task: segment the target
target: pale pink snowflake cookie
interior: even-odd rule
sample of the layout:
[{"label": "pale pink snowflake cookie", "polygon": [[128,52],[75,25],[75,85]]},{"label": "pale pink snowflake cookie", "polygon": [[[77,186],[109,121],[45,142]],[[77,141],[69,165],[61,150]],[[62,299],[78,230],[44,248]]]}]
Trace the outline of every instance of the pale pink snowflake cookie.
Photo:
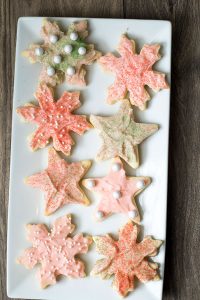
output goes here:
[{"label": "pale pink snowflake cookie", "polygon": [[100,275],[102,279],[108,279],[114,275],[113,288],[118,292],[120,296],[126,296],[129,292],[134,290],[134,280],[136,276],[143,283],[153,280],[159,280],[160,278],[158,274],[158,264],[148,260],[148,257],[152,257],[156,255],[163,241],[153,239],[151,236],[146,236],[139,244],[137,240],[139,228],[131,222],[128,222],[119,232],[119,239],[117,240],[113,239],[110,235],[93,237],[96,247],[98,253],[105,257],[97,261],[90,275]]},{"label": "pale pink snowflake cookie", "polygon": [[92,163],[88,160],[77,162],[68,163],[58,155],[54,148],[49,148],[48,155],[48,167],[44,170],[39,173],[30,176],[25,179],[25,183],[35,188],[38,188],[44,192],[45,196],[45,215],[49,215],[53,213],[61,207],[67,204],[77,204],[88,205],[89,201],[80,187],[79,183],[81,179],[85,174],[88,170]]},{"label": "pale pink snowflake cookie", "polygon": [[43,288],[56,283],[56,276],[63,275],[69,278],[81,278],[85,276],[84,268],[85,269],[84,263],[81,260],[76,258],[77,254],[87,253],[89,245],[93,242],[90,236],[85,237],[81,234],[77,234],[73,237],[68,236],[75,230],[75,225],[71,224],[71,215],[67,215],[57,219],[53,224],[51,231],[50,233],[44,224],[27,225],[27,239],[32,243],[32,247],[26,249],[22,255],[17,260],[18,263],[24,265],[27,269],[31,269],[38,264],[42,264],[38,273],[38,277],[41,287]]},{"label": "pale pink snowflake cookie", "polygon": [[140,216],[134,197],[147,187],[150,183],[150,177],[127,177],[120,158],[113,158],[111,166],[109,173],[105,177],[101,178],[96,178],[84,179],[82,182],[85,187],[91,191],[96,193],[100,195],[100,200],[95,214],[95,218],[100,221],[114,213],[120,213],[127,214],[129,218],[136,222],[140,222]]},{"label": "pale pink snowflake cookie", "polygon": [[102,65],[104,69],[113,72],[116,76],[114,83],[109,87],[108,91],[108,95],[107,99],[108,103],[112,104],[119,100],[127,98],[127,92],[129,92],[129,96],[131,104],[136,106],[143,110],[146,108],[146,101],[150,99],[150,95],[146,92],[145,86],[148,86],[156,92],[162,89],[168,88],[168,85],[165,80],[165,74],[152,70],[152,66],[160,59],[159,50],[161,46],[157,44],[149,45],[145,44],[139,54],[136,54],[135,49],[135,44],[134,40],[129,40],[126,35],[122,35],[118,49],[120,56],[121,57],[117,57],[110,53],[106,54],[106,55],[99,58],[98,62]]},{"label": "pale pink snowflake cookie", "polygon": [[70,155],[71,147],[74,143],[70,135],[70,131],[72,131],[80,135],[81,135],[87,130],[91,128],[91,125],[86,121],[86,116],[80,115],[76,115],[72,114],[73,111],[80,107],[79,92],[64,92],[62,96],[55,102],[53,96],[53,89],[49,87],[45,84],[41,84],[38,88],[35,94],[35,96],[39,103],[39,107],[31,103],[28,103],[24,106],[17,108],[17,112],[24,120],[28,122],[34,123],[39,127],[35,132],[31,138],[30,142],[30,146],[32,150],[36,150],[40,148],[44,148],[48,143],[50,138],[52,138],[54,147],[57,151],[61,151],[66,155]]}]

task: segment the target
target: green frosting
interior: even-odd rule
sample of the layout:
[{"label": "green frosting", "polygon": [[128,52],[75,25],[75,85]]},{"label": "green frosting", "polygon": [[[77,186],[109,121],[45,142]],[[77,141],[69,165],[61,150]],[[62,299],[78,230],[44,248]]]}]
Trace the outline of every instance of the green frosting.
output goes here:
[{"label": "green frosting", "polygon": [[119,111],[116,115],[109,117],[91,116],[90,120],[93,125],[100,130],[100,135],[103,141],[103,144],[97,156],[97,160],[104,160],[120,156],[129,164],[134,168],[137,168],[139,164],[138,153],[137,145],[139,144],[146,138],[155,132],[159,127],[155,124],[151,124],[135,123],[133,116],[133,111],[128,100],[123,100]]},{"label": "green frosting", "polygon": [[[41,75],[40,81],[44,81],[51,85],[55,85],[61,83],[64,79],[66,75],[66,71],[69,66],[74,67],[76,72],[76,78],[78,85],[80,82],[84,83],[84,79],[85,73],[83,70],[84,65],[90,64],[100,56],[100,52],[96,51],[92,44],[87,44],[84,40],[88,33],[86,29],[87,29],[87,21],[81,21],[77,23],[72,23],[69,27],[66,33],[62,32],[56,22],[51,22],[45,19],[43,26],[41,30],[41,34],[44,40],[44,44],[34,44],[30,45],[29,49],[23,52],[24,56],[28,57],[31,62],[35,63],[39,63],[43,65],[43,71]],[[46,72],[47,67],[53,67],[56,71],[55,75],[49,77]],[[55,34],[58,38],[57,43],[51,43],[49,39],[51,34]],[[70,39],[70,34],[73,32],[77,32],[78,36],[78,40],[74,41]],[[72,52],[68,54],[64,52],[64,48],[67,44],[72,46]],[[42,48],[44,52],[42,55],[38,56],[35,53],[35,49],[39,47]],[[54,56],[57,55],[61,56],[62,61],[58,64],[54,63]],[[79,47],[84,47],[86,50],[86,54],[81,56],[78,52]],[[77,83],[75,82],[69,82],[72,83]]]}]

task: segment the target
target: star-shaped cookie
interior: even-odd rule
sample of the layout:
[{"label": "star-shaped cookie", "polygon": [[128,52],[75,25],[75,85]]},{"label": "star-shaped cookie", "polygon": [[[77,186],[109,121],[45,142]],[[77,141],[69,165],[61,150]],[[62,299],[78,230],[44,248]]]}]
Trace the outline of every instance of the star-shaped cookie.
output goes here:
[{"label": "star-shaped cookie", "polygon": [[48,143],[50,138],[54,139],[53,140],[53,145],[56,150],[62,152],[66,155],[70,155],[71,147],[74,143],[70,135],[70,130],[80,135],[81,135],[92,126],[86,121],[86,116],[71,114],[74,110],[80,107],[79,92],[64,92],[62,96],[55,102],[53,96],[53,89],[49,87],[45,84],[41,84],[38,88],[35,96],[39,103],[39,107],[31,103],[28,103],[24,106],[18,108],[17,112],[24,120],[28,122],[32,122],[38,125],[38,128],[35,132],[31,138],[30,142],[30,146],[32,150],[36,150],[39,148],[44,148]]},{"label": "star-shaped cookie", "polygon": [[48,167],[43,171],[26,178],[24,182],[35,188],[41,189],[45,194],[45,215],[49,215],[53,213],[58,209],[64,205],[72,203],[88,205],[89,202],[79,185],[79,182],[85,174],[89,168],[91,164],[91,162],[87,160],[78,162],[68,163],[58,155],[54,148],[49,148],[48,157]]},{"label": "star-shaped cookie", "polygon": [[127,214],[130,218],[136,222],[140,222],[140,217],[139,213],[134,197],[138,194],[149,185],[150,181],[150,177],[127,177],[121,161],[118,157],[112,160],[112,164],[109,173],[105,177],[101,178],[94,178],[86,179],[82,181],[83,185],[91,191],[98,193],[100,195],[100,199],[95,216],[97,220],[101,220],[107,217],[113,213],[122,213]]},{"label": "star-shaped cookie", "polygon": [[91,273],[93,275],[100,275],[102,279],[109,279],[113,274],[114,276],[113,286],[122,297],[127,296],[128,292],[134,290],[134,280],[136,276],[143,283],[153,280],[159,280],[158,269],[158,264],[153,262],[148,261],[147,257],[151,257],[156,255],[163,241],[153,239],[151,236],[146,236],[139,244],[137,240],[139,228],[131,222],[129,222],[119,231],[119,239],[115,240],[108,235],[104,236],[99,236],[93,237],[96,246],[97,252],[105,257],[97,261]]},{"label": "star-shaped cookie", "polygon": [[51,231],[50,233],[44,224],[27,224],[27,239],[32,243],[32,247],[26,249],[22,255],[18,258],[17,263],[24,265],[27,269],[31,269],[38,264],[41,264],[40,268],[38,271],[38,279],[42,288],[56,284],[56,279],[59,275],[63,275],[69,278],[80,278],[85,277],[84,264],[81,260],[76,258],[76,254],[83,254],[88,252],[88,248],[92,241],[91,237],[88,236],[84,237],[83,234],[76,234],[73,238],[69,235],[74,231],[75,227],[71,222],[71,215],[66,215],[57,219],[53,224]]},{"label": "star-shaped cookie", "polygon": [[158,130],[158,125],[154,124],[150,124],[136,123],[133,116],[133,111],[130,104],[127,99],[121,102],[121,105],[118,113],[112,116],[108,117],[95,116],[93,115],[89,118],[94,127],[100,131],[100,135],[103,141],[103,144],[96,158],[98,160],[105,160],[119,156],[125,160],[131,167],[136,168],[139,166],[138,149],[138,145],[146,138],[151,135]]},{"label": "star-shaped cookie", "polygon": [[105,70],[108,70],[116,74],[116,78],[114,84],[109,87],[107,100],[110,104],[114,103],[119,100],[126,98],[127,92],[129,92],[130,103],[138,107],[143,111],[146,107],[146,101],[150,99],[150,96],[147,92],[145,88],[146,84],[148,86],[156,92],[162,89],[168,88],[168,85],[165,80],[165,74],[152,70],[152,66],[160,59],[159,51],[160,45],[156,44],[152,45],[144,45],[139,55],[135,53],[135,44],[134,40],[129,40],[126,35],[122,35],[118,49],[119,54],[120,52],[120,57],[117,57],[110,53],[103,56],[98,60]]},{"label": "star-shaped cookie", "polygon": [[101,53],[95,50],[93,44],[87,44],[84,39],[89,35],[87,30],[88,24],[86,20],[70,24],[66,33],[61,31],[57,23],[44,19],[41,31],[41,36],[44,41],[42,44],[31,44],[29,49],[25,50],[22,54],[29,59],[31,63],[38,63],[42,64],[42,69],[39,80],[40,82],[44,82],[52,86],[58,85],[65,80],[70,84],[74,84],[82,86],[85,85],[85,77],[86,71],[85,66],[92,64],[95,60],[101,56]]}]

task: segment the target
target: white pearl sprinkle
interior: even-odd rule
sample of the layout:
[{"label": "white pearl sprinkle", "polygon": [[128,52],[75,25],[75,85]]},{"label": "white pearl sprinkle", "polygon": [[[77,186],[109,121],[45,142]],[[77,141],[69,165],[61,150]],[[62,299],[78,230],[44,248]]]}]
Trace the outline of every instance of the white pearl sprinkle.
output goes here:
[{"label": "white pearl sprinkle", "polygon": [[121,192],[119,191],[114,191],[112,194],[115,199],[119,199],[121,196]]},{"label": "white pearl sprinkle", "polygon": [[63,135],[62,134],[59,135],[62,139]]},{"label": "white pearl sprinkle", "polygon": [[59,55],[55,55],[53,59],[54,63],[56,64],[60,64],[62,59],[63,58]]},{"label": "white pearl sprinkle", "polygon": [[64,46],[64,50],[66,54],[70,54],[72,51],[73,50],[72,45],[68,44]]},{"label": "white pearl sprinkle", "polygon": [[52,44],[55,44],[58,40],[58,36],[53,34],[51,35],[50,35],[49,39]]},{"label": "white pearl sprinkle", "polygon": [[65,143],[63,140],[62,144],[64,145]]},{"label": "white pearl sprinkle", "polygon": [[80,47],[78,50],[79,55],[85,55],[86,53],[86,48],[84,47]]},{"label": "white pearl sprinkle", "polygon": [[145,183],[144,180],[139,180],[136,185],[137,187],[137,188],[141,189],[145,187]]},{"label": "white pearl sprinkle", "polygon": [[63,106],[61,104],[60,108],[63,109]]},{"label": "white pearl sprinkle", "polygon": [[135,210],[130,211],[128,212],[128,216],[132,219],[134,219],[135,218],[137,214]]},{"label": "white pearl sprinkle", "polygon": [[35,118],[34,114],[31,114],[32,119],[36,119]]},{"label": "white pearl sprinkle", "polygon": [[118,163],[114,163],[112,166],[112,170],[115,172],[119,171],[121,169],[121,165]]},{"label": "white pearl sprinkle", "polygon": [[75,74],[75,68],[71,66],[70,65],[67,69],[67,73],[70,77],[71,76]]},{"label": "white pearl sprinkle", "polygon": [[78,35],[77,32],[72,32],[70,35],[70,39],[74,41],[76,41],[78,39]]},{"label": "white pearl sprinkle", "polygon": [[50,77],[54,75],[55,73],[55,69],[54,68],[49,66],[47,69],[47,73],[49,77],[50,75]]},{"label": "white pearl sprinkle", "polygon": [[89,188],[93,188],[95,185],[95,180],[87,180],[87,187]]},{"label": "white pearl sprinkle", "polygon": [[102,219],[103,217],[103,212],[99,211],[97,211],[96,214],[97,219]]},{"label": "white pearl sprinkle", "polygon": [[40,56],[43,55],[44,51],[43,48],[38,47],[38,48],[35,49],[35,54],[36,56]]}]

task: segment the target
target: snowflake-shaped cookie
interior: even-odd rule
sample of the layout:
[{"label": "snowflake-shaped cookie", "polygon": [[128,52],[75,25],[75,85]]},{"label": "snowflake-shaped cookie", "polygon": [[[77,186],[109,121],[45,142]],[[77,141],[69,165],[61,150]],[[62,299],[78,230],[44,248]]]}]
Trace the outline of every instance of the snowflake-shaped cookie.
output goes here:
[{"label": "snowflake-shaped cookie", "polygon": [[81,115],[73,115],[72,112],[80,106],[79,96],[79,92],[64,92],[62,96],[55,103],[53,96],[53,90],[45,84],[41,84],[38,88],[35,96],[39,103],[39,106],[29,103],[24,106],[17,109],[17,112],[25,121],[32,122],[38,125],[38,128],[33,135],[30,142],[30,146],[32,150],[36,150],[39,148],[44,148],[48,143],[50,138],[54,139],[53,140],[53,145],[56,150],[62,152],[66,155],[70,155],[71,147],[74,143],[69,133],[72,131],[80,135],[81,135],[92,126],[86,121],[86,117]]},{"label": "snowflake-shaped cookie", "polygon": [[154,124],[150,124],[136,123],[133,116],[133,111],[130,104],[128,100],[123,100],[118,113],[110,117],[92,116],[89,118],[94,127],[100,131],[100,135],[103,141],[103,144],[96,158],[98,160],[105,160],[113,158],[118,156],[122,158],[133,168],[137,168],[139,164],[138,151],[138,145],[146,138],[151,135],[158,130],[158,125]]},{"label": "snowflake-shaped cookie", "polygon": [[114,158],[109,173],[105,177],[101,178],[92,178],[83,180],[83,185],[90,190],[100,194],[100,201],[98,205],[96,214],[95,215],[97,220],[101,220],[113,213],[123,213],[128,215],[132,219],[136,222],[140,222],[140,217],[139,213],[134,197],[147,187],[150,182],[150,177],[127,177],[121,161],[119,158]]},{"label": "snowflake-shaped cookie", "polygon": [[110,104],[114,103],[119,100],[126,98],[127,91],[129,93],[130,103],[138,107],[142,110],[144,110],[146,106],[146,101],[150,99],[150,96],[145,89],[145,85],[149,86],[152,89],[156,92],[162,89],[168,88],[168,85],[165,80],[165,76],[163,73],[157,72],[152,69],[153,64],[160,59],[159,51],[160,45],[156,44],[152,45],[144,45],[139,55],[135,53],[135,44],[134,40],[129,40],[126,35],[122,35],[118,49],[121,56],[117,57],[110,53],[103,56],[98,60],[105,70],[108,70],[116,74],[116,78],[114,84],[109,87],[107,100]]},{"label": "snowflake-shaped cookie", "polygon": [[36,264],[40,263],[41,265],[38,275],[41,287],[43,288],[56,283],[56,276],[63,275],[70,278],[80,278],[85,276],[83,261],[75,258],[76,254],[87,253],[89,245],[91,244],[91,239],[89,236],[84,238],[82,234],[77,234],[72,238],[68,236],[74,231],[75,227],[71,222],[71,215],[67,215],[57,219],[53,225],[50,233],[44,224],[31,225],[27,225],[27,237],[33,246],[25,250],[22,256],[18,258],[17,262],[22,265],[31,270]]},{"label": "snowflake-shaped cookie", "polygon": [[79,182],[89,168],[91,164],[91,162],[87,160],[78,162],[67,163],[64,159],[63,160],[53,148],[49,148],[48,157],[48,167],[41,172],[28,177],[24,180],[27,184],[33,187],[41,189],[45,194],[45,215],[49,215],[53,213],[58,209],[64,205],[72,203],[77,204],[81,204],[88,205],[89,201],[79,186]]},{"label": "snowflake-shaped cookie", "polygon": [[101,56],[101,53],[95,50],[93,44],[88,44],[84,41],[88,34],[87,27],[87,22],[86,20],[71,24],[68,28],[67,33],[62,32],[56,22],[52,22],[45,19],[41,30],[41,36],[44,41],[42,44],[34,44],[30,45],[29,49],[23,52],[23,55],[29,58],[30,62],[35,63],[41,63],[43,67],[42,70],[39,81],[48,83],[49,85],[54,86],[61,83],[65,80],[70,84],[85,85],[85,75],[86,73],[85,66],[92,64],[95,60]]},{"label": "snowflake-shaped cookie", "polygon": [[118,242],[108,235],[104,236],[97,236],[93,238],[95,242],[98,253],[99,253],[106,257],[97,261],[91,273],[93,275],[100,275],[103,279],[107,279],[114,275],[113,286],[121,296],[126,296],[128,292],[134,290],[134,277],[137,277],[142,283],[152,280],[159,280],[159,276],[157,271],[158,267],[157,263],[147,261],[147,256],[156,256],[158,249],[162,243],[162,241],[153,239],[149,236],[145,237],[141,243],[137,243],[138,227],[131,222],[129,222],[120,230]]}]

